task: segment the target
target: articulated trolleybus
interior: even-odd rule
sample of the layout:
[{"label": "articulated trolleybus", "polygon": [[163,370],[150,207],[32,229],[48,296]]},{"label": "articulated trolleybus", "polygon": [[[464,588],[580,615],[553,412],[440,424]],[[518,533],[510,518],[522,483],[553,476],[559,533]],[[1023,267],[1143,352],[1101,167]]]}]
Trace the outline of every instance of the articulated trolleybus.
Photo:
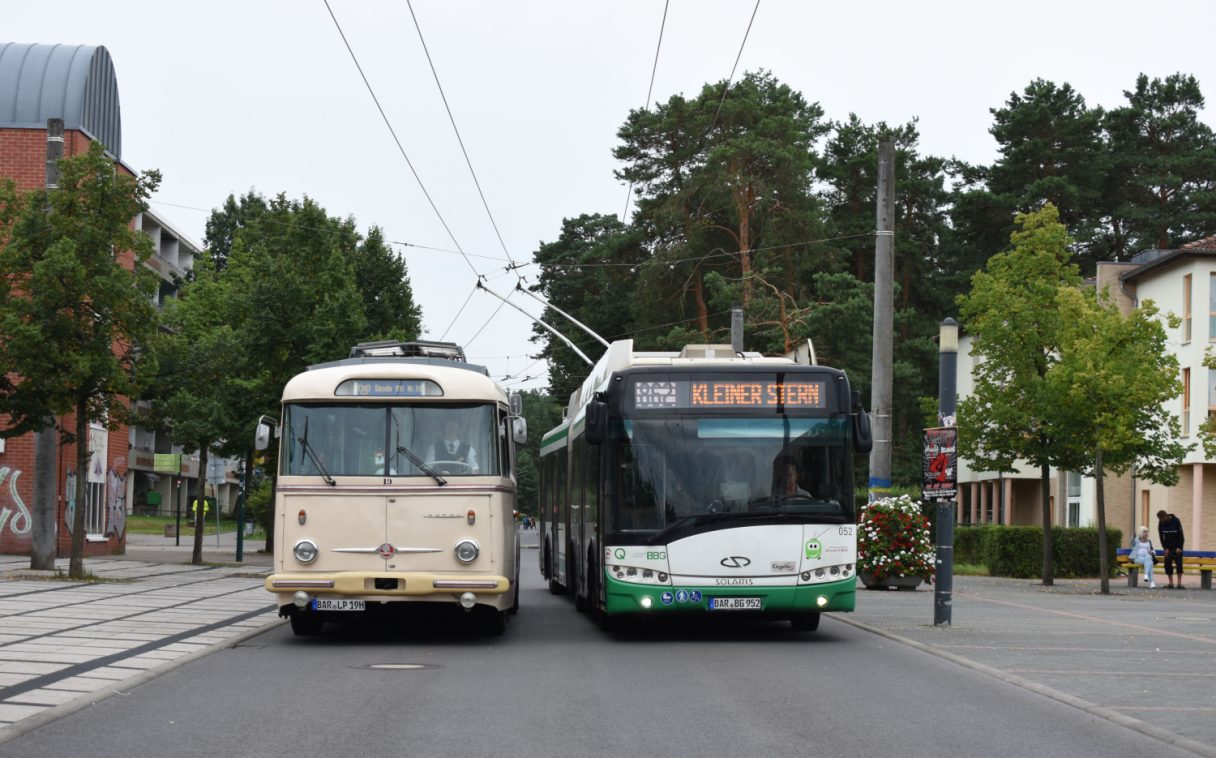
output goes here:
[{"label": "articulated trolleybus", "polygon": [[614,342],[570,401],[562,424],[544,435],[541,445],[541,569],[553,593],[571,592],[577,608],[590,610],[602,624],[624,616],[708,613],[788,619],[796,630],[816,630],[822,612],[855,609],[856,549],[853,472],[854,454],[868,452],[872,444],[869,419],[842,371],[804,361],[734,352],[730,346],[692,345],[677,353],[634,353],[632,341]]},{"label": "articulated trolleybus", "polygon": [[[349,359],[314,366],[289,381],[283,390],[278,477],[275,498],[274,572],[265,582],[296,634],[318,634],[325,620],[391,610],[403,603],[458,605],[478,617],[490,633],[502,634],[509,612],[518,608],[519,544],[515,523],[514,443],[526,440],[526,426],[519,416],[518,397],[509,398],[483,367],[467,364],[462,350],[454,344],[380,342],[357,345]],[[259,422],[257,448],[269,445],[271,422]]]}]

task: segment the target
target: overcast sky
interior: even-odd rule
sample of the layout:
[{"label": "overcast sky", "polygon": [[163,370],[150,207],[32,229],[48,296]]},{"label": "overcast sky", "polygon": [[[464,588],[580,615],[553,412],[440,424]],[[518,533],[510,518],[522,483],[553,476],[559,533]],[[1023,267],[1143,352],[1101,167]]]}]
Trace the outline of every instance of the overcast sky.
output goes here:
[{"label": "overcast sky", "polygon": [[[232,193],[309,195],[335,216],[354,216],[362,230],[378,224],[389,240],[451,250],[453,243],[417,184],[379,114],[323,0],[62,0],[49,4],[0,0],[0,41],[105,45],[114,60],[121,102],[124,162],[136,170],[159,169],[164,177],[152,209],[200,245],[208,213]],[[413,0],[415,13],[506,251],[498,241],[456,141],[405,1],[329,0],[335,15],[405,150],[459,245],[491,286],[506,295],[516,283],[505,258],[528,261],[539,243],[555,240],[563,218],[591,212],[622,213],[627,189],[613,177],[616,129],[646,99],[665,0],[578,2]],[[996,157],[989,112],[1036,77],[1072,84],[1092,106],[1118,107],[1139,73],[1162,77],[1179,71],[1197,76],[1209,99],[1216,94],[1216,59],[1207,40],[1216,24],[1216,2],[1066,2],[834,2],[761,0],[738,70],[768,69],[837,120],[856,112],[865,122],[919,120],[922,152],[986,163]],[[397,246],[406,257],[427,338],[455,340],[497,377],[535,377],[511,387],[544,386],[544,364],[532,365],[529,321],[483,292],[474,293],[455,324],[457,313],[472,291],[476,275],[458,254]],[[753,10],[753,1],[671,0],[651,102],[679,93],[693,97],[704,83],[728,77]],[[517,294],[512,300],[538,315],[538,304]],[[1216,127],[1211,106],[1202,119]]]}]

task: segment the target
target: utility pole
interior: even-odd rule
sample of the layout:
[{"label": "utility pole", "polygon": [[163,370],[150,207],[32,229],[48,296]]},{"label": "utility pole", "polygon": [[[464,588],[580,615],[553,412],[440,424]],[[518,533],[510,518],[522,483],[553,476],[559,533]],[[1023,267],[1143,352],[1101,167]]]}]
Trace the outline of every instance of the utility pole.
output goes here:
[{"label": "utility pole", "polygon": [[873,501],[887,495],[892,484],[892,406],[894,236],[894,196],[895,174],[893,143],[888,139],[879,142],[875,254],[875,276],[873,334],[871,407],[873,422],[873,443],[869,463],[869,500]]},{"label": "utility pole", "polygon": [[[956,495],[936,499],[935,531],[936,535],[936,556],[934,614],[934,625],[952,625],[953,548]],[[959,326],[952,318],[947,318],[939,325],[939,379],[938,422],[940,427],[955,427],[957,384],[956,380]]]},{"label": "utility pole", "polygon": [[737,303],[732,305],[731,314],[731,344],[732,348],[736,354],[742,353],[744,342],[744,312],[742,306]]},{"label": "utility pole", "polygon": [[[35,433],[35,461],[34,490],[31,531],[30,568],[34,570],[53,570],[56,551],[56,532],[57,520],[56,484],[58,441],[54,417],[46,419],[46,426]],[[59,175],[58,164],[64,153],[64,123],[62,119],[47,119],[47,130],[45,185],[48,192],[57,188]]]}]

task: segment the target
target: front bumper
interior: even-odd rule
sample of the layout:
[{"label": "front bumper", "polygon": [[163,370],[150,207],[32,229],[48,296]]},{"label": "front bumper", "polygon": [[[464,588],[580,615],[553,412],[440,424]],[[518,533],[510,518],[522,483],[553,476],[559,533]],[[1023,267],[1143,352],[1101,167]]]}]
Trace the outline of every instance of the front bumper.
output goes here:
[{"label": "front bumper", "polygon": [[316,597],[341,597],[362,599],[379,602],[388,602],[433,599],[442,600],[445,595],[454,598],[468,590],[479,595],[503,595],[510,590],[511,582],[506,577],[489,574],[421,572],[315,572],[273,574],[266,578],[264,588],[278,596],[281,605],[290,603],[293,593],[303,590]]},{"label": "front bumper", "polygon": [[[812,612],[851,611],[855,610],[856,588],[855,577],[824,583],[781,586],[720,586],[687,584],[672,586],[634,584],[621,581],[606,575],[604,584],[606,609],[609,614],[644,613],[690,613],[710,611],[709,602],[710,597],[759,597],[763,601],[761,610],[746,613],[786,617]],[[715,614],[728,615],[739,611],[714,611]]]}]

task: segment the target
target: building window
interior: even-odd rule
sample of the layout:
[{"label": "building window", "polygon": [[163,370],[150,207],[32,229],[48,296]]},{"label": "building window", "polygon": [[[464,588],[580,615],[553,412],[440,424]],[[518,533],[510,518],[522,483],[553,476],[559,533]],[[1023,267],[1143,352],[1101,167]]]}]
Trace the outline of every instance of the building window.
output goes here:
[{"label": "building window", "polygon": [[1149,490],[1142,490],[1141,495],[1141,517],[1139,525],[1149,525],[1150,501],[1150,494]]},{"label": "building window", "polygon": [[1082,480],[1081,474],[1077,472],[1069,472],[1066,479],[1067,513],[1067,527],[1080,527],[1080,515]]},{"label": "building window", "polygon": [[1209,275],[1209,341],[1216,342],[1216,272]]},{"label": "building window", "polygon": [[1190,430],[1190,402],[1191,372],[1189,367],[1182,370],[1183,389],[1182,402],[1182,436],[1189,436]]},{"label": "building window", "polygon": [[1188,274],[1183,277],[1183,342],[1190,342],[1192,334],[1192,303],[1191,299],[1192,283],[1192,275]]}]

